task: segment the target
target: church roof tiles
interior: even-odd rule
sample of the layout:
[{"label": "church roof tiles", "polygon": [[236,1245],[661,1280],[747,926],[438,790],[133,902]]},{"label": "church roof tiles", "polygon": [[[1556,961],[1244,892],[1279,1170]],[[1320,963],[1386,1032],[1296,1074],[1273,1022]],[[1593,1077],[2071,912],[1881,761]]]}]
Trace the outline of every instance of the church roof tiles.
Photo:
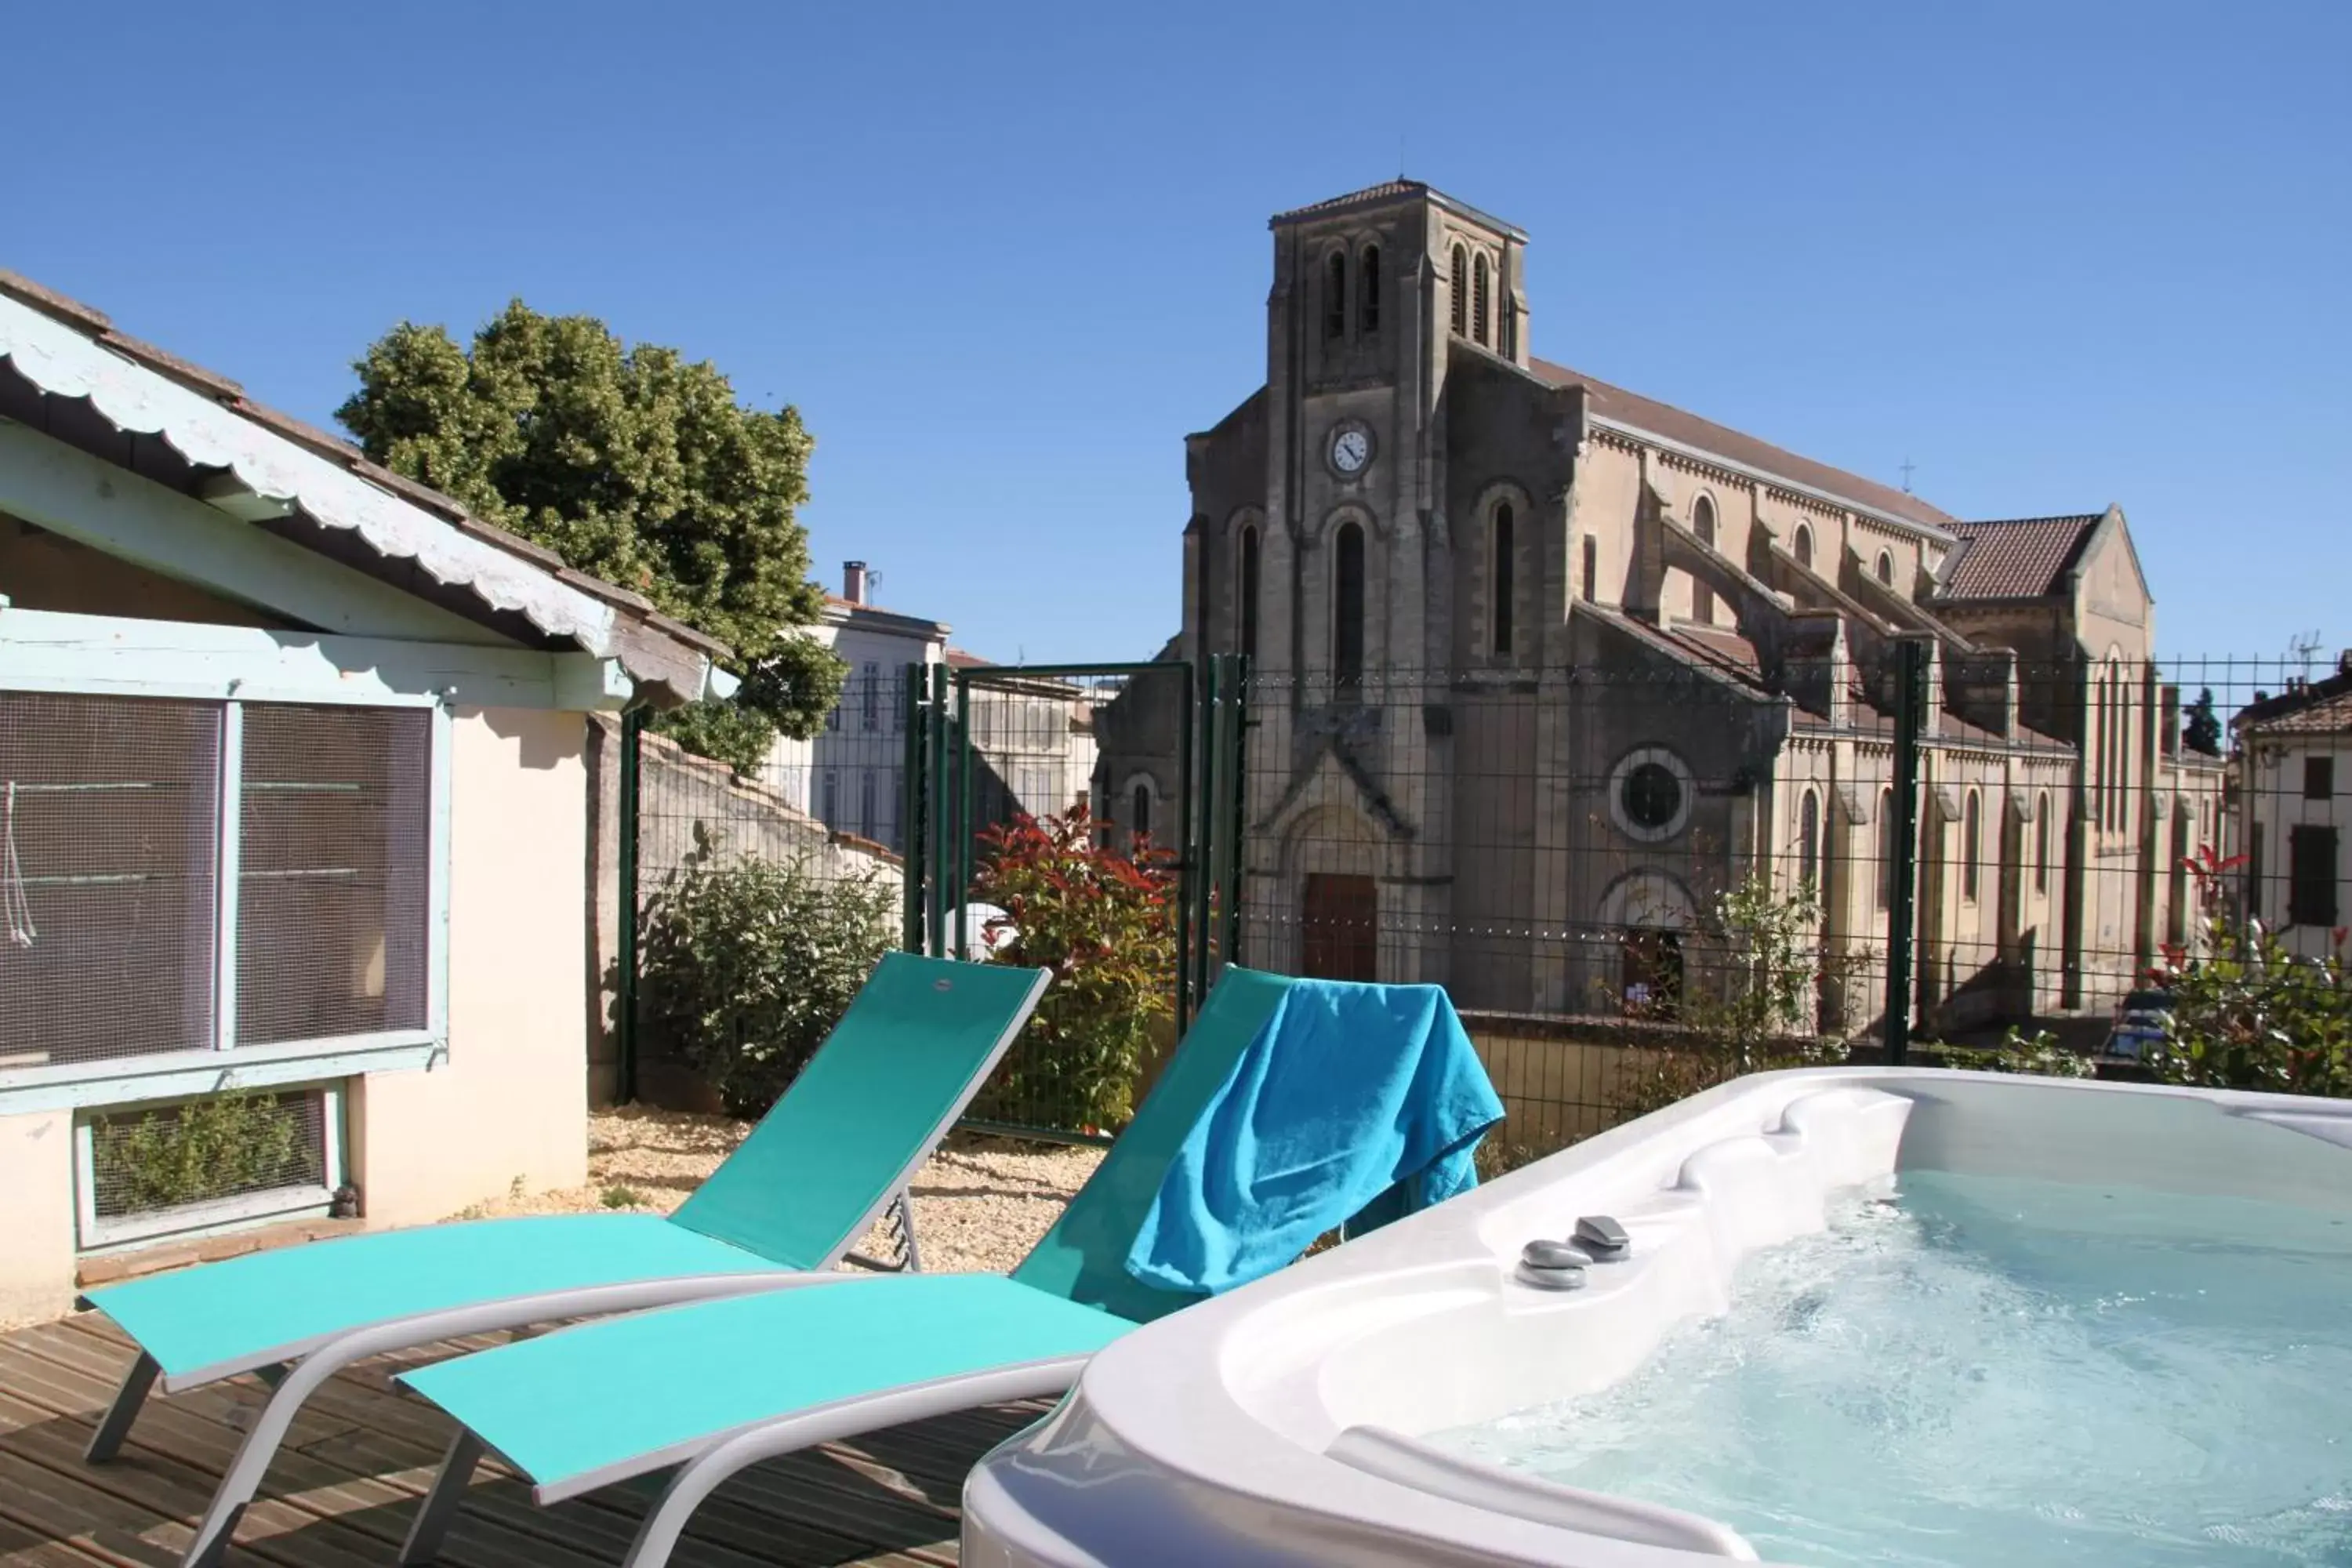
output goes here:
[{"label": "church roof tiles", "polygon": [[1949,526],[1961,543],[1945,568],[1936,596],[1941,600],[2038,598],[2056,589],[2060,578],[2079,561],[2083,548],[2104,513],[1958,523]]}]

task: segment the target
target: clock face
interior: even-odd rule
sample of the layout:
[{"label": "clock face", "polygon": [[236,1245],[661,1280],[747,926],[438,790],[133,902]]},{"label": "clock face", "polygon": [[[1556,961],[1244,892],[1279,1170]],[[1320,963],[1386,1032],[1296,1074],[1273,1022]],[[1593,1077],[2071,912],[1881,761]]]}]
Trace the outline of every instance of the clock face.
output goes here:
[{"label": "clock face", "polygon": [[1361,471],[1369,462],[1371,448],[1370,434],[1359,426],[1341,429],[1334,437],[1331,448],[1331,463],[1341,474],[1353,475]]}]

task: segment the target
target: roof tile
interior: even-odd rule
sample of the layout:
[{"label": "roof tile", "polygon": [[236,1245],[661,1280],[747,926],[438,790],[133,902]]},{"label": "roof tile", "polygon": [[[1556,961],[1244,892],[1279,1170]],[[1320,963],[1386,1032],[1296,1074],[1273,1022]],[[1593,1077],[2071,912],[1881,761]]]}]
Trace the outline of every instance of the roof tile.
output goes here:
[{"label": "roof tile", "polygon": [[2074,565],[2103,513],[2055,517],[1956,523],[1949,529],[1962,542],[1947,564],[1934,596],[1940,600],[2037,598],[2054,591],[2063,574]]}]

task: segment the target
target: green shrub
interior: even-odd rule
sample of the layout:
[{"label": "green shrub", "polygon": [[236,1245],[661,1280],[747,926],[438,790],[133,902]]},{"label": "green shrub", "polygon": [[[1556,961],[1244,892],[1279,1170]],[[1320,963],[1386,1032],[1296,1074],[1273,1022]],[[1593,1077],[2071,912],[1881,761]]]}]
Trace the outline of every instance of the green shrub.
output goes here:
[{"label": "green shrub", "polygon": [[2296,955],[2257,921],[2237,921],[2229,914],[2223,879],[2242,858],[2221,859],[2208,847],[2185,862],[2196,879],[2203,912],[2197,952],[2171,946],[2148,978],[2173,995],[2163,1040],[2149,1043],[2143,1062],[2159,1080],[2187,1085],[2339,1097],[2352,1095],[2352,974],[2347,974],[2343,928],[2332,932],[2331,952],[2317,958]]},{"label": "green shrub", "polygon": [[640,973],[646,1020],[652,1031],[708,1081],[733,1113],[755,1117],[773,1104],[828,1033],[893,942],[896,898],[877,874],[829,881],[811,875],[803,864],[721,858],[719,837],[698,824],[695,847],[675,877],[646,903]]},{"label": "green shrub", "polygon": [[1849,1054],[1844,1043],[1809,1031],[1819,968],[1811,936],[1822,910],[1810,882],[1784,894],[1775,890],[1768,876],[1757,872],[1720,895],[1703,923],[1702,935],[1726,953],[1725,983],[1718,988],[1686,984],[1671,1001],[1671,1015],[1682,1027],[1682,1039],[1632,1049],[1609,1094],[1610,1109],[1621,1121],[1633,1119],[1747,1073],[1843,1062]]},{"label": "green shrub", "polygon": [[975,1103],[975,1114],[986,1120],[1087,1132],[1115,1131],[1131,1117],[1141,1068],[1151,1049],[1154,1027],[1172,1012],[1175,963],[1175,879],[1170,856],[1144,842],[1128,855],[1097,843],[1088,814],[1082,805],[1065,816],[1022,817],[982,835],[985,860],[976,874],[972,898],[1004,909],[1013,939],[993,955],[1000,962],[1052,969],[1055,977],[1034,1018]]},{"label": "green shrub", "polygon": [[1943,1066],[1957,1069],[2068,1078],[2095,1077],[2095,1065],[2088,1057],[2064,1048],[2052,1032],[2039,1029],[2031,1035],[2021,1034],[2016,1026],[2011,1026],[1998,1047],[1979,1047],[1922,1045],[1937,1053]]},{"label": "green shrub", "polygon": [[275,1095],[234,1090],[172,1108],[96,1119],[92,1132],[106,1147],[103,1168],[112,1192],[112,1205],[129,1213],[173,1206],[321,1178],[313,1163],[303,1159],[299,1120],[285,1113]]}]

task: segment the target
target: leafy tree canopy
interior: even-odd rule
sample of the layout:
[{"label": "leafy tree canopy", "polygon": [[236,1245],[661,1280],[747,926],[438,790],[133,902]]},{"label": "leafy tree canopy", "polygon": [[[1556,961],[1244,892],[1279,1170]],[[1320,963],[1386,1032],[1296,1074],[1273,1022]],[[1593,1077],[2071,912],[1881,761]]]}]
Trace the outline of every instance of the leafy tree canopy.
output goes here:
[{"label": "leafy tree canopy", "polygon": [[457,498],[478,516],[557,552],[571,566],[642,593],[665,613],[729,642],[745,686],[733,702],[686,709],[670,726],[683,743],[745,769],[757,765],[777,729],[802,738],[814,733],[838,698],[845,666],[803,629],[817,623],[824,596],[810,580],[806,536],[794,513],[807,495],[805,470],[813,442],[792,406],[770,413],[741,406],[721,372],[658,344],[626,345],[593,316],[542,316],[516,299],[462,348],[442,326],[403,322],[373,343],[355,364],[362,386],[337,412],[373,461]]}]

